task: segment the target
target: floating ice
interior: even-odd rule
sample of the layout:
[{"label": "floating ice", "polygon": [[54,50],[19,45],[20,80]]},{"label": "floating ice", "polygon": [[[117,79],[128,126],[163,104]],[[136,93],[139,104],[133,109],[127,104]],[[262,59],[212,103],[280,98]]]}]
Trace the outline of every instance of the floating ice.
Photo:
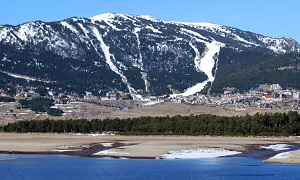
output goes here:
[{"label": "floating ice", "polygon": [[280,153],[270,158],[271,159],[283,159],[291,157],[289,156],[294,156],[290,153],[292,152],[282,152],[284,153]]},{"label": "floating ice", "polygon": [[273,150],[275,151],[288,150],[291,145],[285,144],[274,144],[276,145],[262,146],[261,147],[261,148]]},{"label": "floating ice", "polygon": [[198,149],[193,149],[174,151],[169,151],[169,154],[165,154],[159,157],[159,158],[166,159],[187,159],[206,158],[213,158],[225,156],[234,155],[238,154],[241,152],[227,150],[220,148],[202,148]]}]

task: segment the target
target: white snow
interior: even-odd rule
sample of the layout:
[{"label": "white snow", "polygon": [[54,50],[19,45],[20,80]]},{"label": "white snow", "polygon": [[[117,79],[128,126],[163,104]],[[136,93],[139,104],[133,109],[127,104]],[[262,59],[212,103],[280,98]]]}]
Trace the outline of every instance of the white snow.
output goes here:
[{"label": "white snow", "polygon": [[65,145],[57,147],[57,149],[52,151],[55,152],[61,152],[76,151],[80,151],[83,149],[79,148],[77,147],[79,146],[63,146]]},{"label": "white snow", "polygon": [[101,14],[90,18],[91,20],[96,21],[96,20],[99,21],[103,21],[115,30],[117,31],[121,31],[122,30],[116,27],[116,26],[111,23],[117,15],[118,14],[108,13],[103,13],[105,14]]},{"label": "white snow", "polygon": [[78,133],[71,133],[74,135],[79,136],[83,135],[84,134]]},{"label": "white snow", "polygon": [[271,159],[283,159],[288,158],[294,155],[291,154],[291,152],[282,152],[284,153],[280,153],[270,158]]},{"label": "white snow", "polygon": [[135,28],[134,30],[134,34],[136,35],[138,46],[139,54],[139,58],[138,60],[134,62],[133,66],[137,67],[142,70],[143,70],[143,60],[142,55],[140,50],[141,46],[139,38],[139,31],[142,29],[140,28]]},{"label": "white snow", "polygon": [[236,40],[243,42],[247,44],[254,45],[255,46],[259,46],[259,45],[246,40],[235,34],[234,35],[236,38]]},{"label": "white snow", "polygon": [[153,101],[145,103],[144,102],[143,106],[151,106],[162,103],[164,101]]},{"label": "white snow", "polygon": [[27,76],[21,75],[16,74],[3,71],[0,71],[2,73],[4,73],[12,77],[17,78],[24,79],[30,81],[36,81],[50,83],[50,81],[37,79],[37,78]]},{"label": "white snow", "polygon": [[7,57],[5,55],[1,61],[4,61],[11,62],[11,60],[7,59]]},{"label": "white snow", "polygon": [[202,39],[209,40],[207,38],[198,33],[194,32],[194,31],[183,28],[181,28],[181,30],[193,35]]},{"label": "white snow", "polygon": [[111,57],[114,57],[110,54],[109,50],[109,46],[106,45],[103,40],[98,30],[94,27],[93,30],[94,33],[99,42],[100,42],[101,48],[103,50],[105,57],[107,65],[108,64],[112,71],[114,71],[114,72],[122,77],[123,80],[123,78],[127,79],[123,76],[124,75],[120,73],[117,68],[114,64],[111,59]]},{"label": "white snow", "polygon": [[125,14],[119,14],[117,15],[127,20],[129,20],[135,22],[137,21],[135,20],[134,20],[132,16]]},{"label": "white snow", "polygon": [[[283,39],[269,38],[271,37],[258,36],[258,39],[264,43],[265,43],[265,44],[268,48],[269,49],[277,53],[285,53],[286,51],[286,50],[282,48],[282,43],[283,45],[285,40],[282,38]],[[299,49],[298,52],[300,51]]]},{"label": "white snow", "polygon": [[112,21],[116,16],[116,14],[112,13],[102,13],[104,14],[96,15],[96,16],[89,18],[92,20],[97,21],[95,20],[100,21]]},{"label": "white snow", "polygon": [[[180,23],[182,24],[195,26],[201,29],[207,30],[211,30],[211,31],[220,35],[224,37],[225,37],[226,34],[234,36],[236,40],[240,41],[247,44],[257,46],[261,46],[259,45],[254,43],[246,40],[243,38],[242,38],[236,34],[228,28],[224,26],[216,24],[204,22],[193,23],[185,22],[174,22],[176,23]],[[186,31],[192,34],[197,35],[198,33],[195,34],[193,31],[182,28],[184,29],[181,30]],[[204,39],[201,37],[200,37],[200,38]],[[245,46],[247,46],[246,44]]]},{"label": "white snow", "polygon": [[65,149],[63,150],[53,150],[53,152],[69,152],[76,151],[80,151],[83,149]]},{"label": "white snow", "polygon": [[138,17],[151,21],[155,22],[159,22],[161,21],[151,16],[147,15],[140,15],[142,16],[138,16]]},{"label": "white snow", "polygon": [[0,161],[8,160],[12,160],[17,159],[17,156],[10,154],[0,154]]},{"label": "white snow", "polygon": [[[143,64],[143,58],[141,52],[141,46],[139,38],[139,31],[142,29],[138,27],[133,30],[135,31],[133,31],[136,36],[138,45],[139,57],[139,59],[134,61],[133,66],[137,67],[142,71],[144,71]],[[149,82],[147,77],[148,77],[147,73],[145,72],[141,72],[142,76],[143,81],[144,79],[145,84],[145,88],[146,92],[150,92],[149,88],[150,82]]]},{"label": "white snow", "polygon": [[89,31],[80,23],[78,23],[78,25],[83,31],[86,37],[90,37],[88,35]]},{"label": "white snow", "polygon": [[112,154],[126,155],[131,154],[127,152],[119,152],[109,149],[110,150],[106,150],[100,151],[99,152],[92,154],[95,155],[114,155]]},{"label": "white snow", "polygon": [[168,154],[166,154],[159,156],[159,158],[168,159],[186,159],[213,158],[221,157],[226,156],[235,155],[240,153],[241,152],[227,150],[220,148],[201,148],[199,149],[191,149],[185,150],[171,151],[170,150]]},{"label": "white snow", "polygon": [[155,27],[149,26],[144,27],[151,30],[155,33],[163,33],[157,29],[153,28]]},{"label": "white snow", "polygon": [[[97,39],[100,43],[101,48],[104,54],[106,61],[107,64],[109,65],[110,69],[120,76],[122,80],[127,86],[131,95],[133,96],[136,92],[136,90],[130,86],[130,85],[127,79],[118,69],[113,62],[112,59],[115,59],[114,55],[112,55],[109,51],[110,48],[104,42],[98,30],[94,26],[93,28],[93,32]],[[98,54],[99,54],[97,49],[93,43],[93,45],[94,47]]]},{"label": "white snow", "polygon": [[208,42],[206,37],[205,41],[201,39],[205,38],[200,34],[196,32],[186,29],[182,28],[181,31],[182,33],[187,34],[193,35],[194,36],[190,36],[197,41],[206,45],[206,48],[204,52],[203,52],[201,56],[196,46],[194,46],[190,41],[189,44],[192,47],[196,54],[194,59],[195,67],[198,72],[203,72],[207,75],[208,79],[189,88],[184,91],[186,92],[179,94],[173,94],[169,96],[171,97],[175,97],[179,95],[184,96],[189,96],[194,94],[202,90],[208,82],[209,82],[213,83],[217,69],[217,66],[216,68],[213,76],[213,68],[218,65],[218,56],[220,49],[220,47],[224,47],[225,45],[224,43],[218,42],[214,40],[212,42]]},{"label": "white snow", "polygon": [[[217,61],[218,56],[220,49],[220,45],[218,42],[214,41],[210,43],[206,43],[206,49],[202,56],[200,56],[200,54],[198,50],[194,45],[190,43],[190,45],[194,50],[196,54],[194,61],[196,70],[200,72],[204,72],[207,75],[208,79],[189,88],[183,93],[178,95],[187,96],[189,96],[194,94],[202,90],[208,82],[213,82],[215,78],[212,73],[213,68],[215,65]],[[171,97],[177,96],[178,94],[177,95],[175,94],[176,95],[171,95]]]},{"label": "white snow", "polygon": [[200,28],[202,29],[206,29],[206,30],[208,29],[214,32],[220,33],[221,32],[228,34],[232,33],[229,29],[223,26],[216,24],[205,22],[177,22],[179,23],[187,25],[195,26]]},{"label": "white snow", "polygon": [[145,86],[145,90],[146,92],[150,92],[150,88],[149,90],[150,86],[150,81],[148,79],[148,74],[145,72],[141,72],[142,76],[143,81],[144,79]]},{"label": "white snow", "polygon": [[28,23],[28,24],[21,25],[19,30],[17,31],[15,31],[15,33],[20,39],[24,41],[28,40],[28,37],[33,37],[38,33],[34,30],[36,29],[32,27],[31,24]]},{"label": "white snow", "polygon": [[102,146],[107,147],[112,147],[114,143],[101,143]]},{"label": "white snow", "polygon": [[88,136],[92,136],[94,137],[106,135],[108,134],[98,133],[91,133],[89,134],[88,135]]},{"label": "white snow", "polygon": [[17,113],[20,115],[27,115],[29,113]]},{"label": "white snow", "polygon": [[79,33],[76,28],[71,25],[65,21],[60,22],[61,24],[62,25],[69,29],[73,32],[77,34],[79,34]]},{"label": "white snow", "polygon": [[261,148],[268,149],[276,151],[287,150],[291,148],[288,148],[292,145],[284,144],[274,144],[276,145],[262,146],[261,147]]}]

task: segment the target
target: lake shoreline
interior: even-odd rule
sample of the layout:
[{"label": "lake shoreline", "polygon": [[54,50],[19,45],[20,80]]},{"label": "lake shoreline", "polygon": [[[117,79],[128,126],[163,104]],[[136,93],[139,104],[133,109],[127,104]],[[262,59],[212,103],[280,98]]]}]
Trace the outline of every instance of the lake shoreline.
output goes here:
[{"label": "lake shoreline", "polygon": [[[282,152],[271,151],[269,152],[261,148],[261,146],[274,145],[279,144],[296,145],[300,147],[300,137],[223,137],[201,136],[129,136],[109,135],[93,136],[86,134],[67,134],[33,133],[25,133],[21,134],[15,133],[0,133],[0,153],[17,154],[52,154],[57,155],[61,154],[66,155],[86,157],[102,157],[119,158],[142,159],[154,159],[159,157],[172,151],[178,151],[196,149],[202,149],[221,148],[225,150],[241,152],[242,155],[251,157],[261,159],[265,162],[272,163],[295,164],[300,164],[300,150],[297,149],[292,151],[288,157],[276,159],[271,157]],[[260,155],[256,157],[256,154],[250,154],[254,152]]]}]

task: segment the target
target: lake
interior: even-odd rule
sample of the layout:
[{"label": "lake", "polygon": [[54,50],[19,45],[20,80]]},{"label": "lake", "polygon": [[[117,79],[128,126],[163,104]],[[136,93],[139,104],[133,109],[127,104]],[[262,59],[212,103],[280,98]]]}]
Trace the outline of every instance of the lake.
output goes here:
[{"label": "lake", "polygon": [[150,160],[144,159],[117,159],[95,158],[80,157],[60,155],[38,155],[18,154],[14,155],[4,154],[0,154],[0,168],[1,178],[6,180],[11,179],[244,179],[299,179],[300,165],[286,165],[265,163],[258,159],[243,157],[210,158],[204,159],[177,159],[173,160],[161,159],[154,159]]}]

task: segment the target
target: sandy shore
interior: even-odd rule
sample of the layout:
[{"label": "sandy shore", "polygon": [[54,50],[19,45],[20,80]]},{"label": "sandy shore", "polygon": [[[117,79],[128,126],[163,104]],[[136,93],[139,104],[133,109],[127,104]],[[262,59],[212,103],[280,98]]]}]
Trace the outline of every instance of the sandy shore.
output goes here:
[{"label": "sandy shore", "polygon": [[[200,148],[222,148],[229,150],[243,152],[247,152],[255,150],[259,150],[262,145],[281,144],[300,144],[300,138],[296,137],[288,137],[278,138],[266,137],[268,138],[260,137],[209,137],[199,136],[195,137],[185,136],[120,136],[114,135],[96,136],[65,134],[56,134],[26,133],[22,134],[8,133],[0,133],[0,152],[27,153],[45,153],[52,152],[55,150],[61,150],[62,147],[85,147],[92,144],[98,144],[104,146],[116,144],[108,149],[110,150],[103,151],[103,156],[108,155],[114,157],[145,158],[155,158],[174,150],[182,150]],[[265,162],[295,164],[300,164],[300,150],[292,152],[287,158],[271,159],[266,160]],[[95,156],[92,153],[91,156]]]},{"label": "sandy shore", "polygon": [[298,150],[289,152],[288,153],[287,157],[272,158],[272,157],[264,161],[266,162],[273,163],[290,164],[300,164],[300,150]]}]

